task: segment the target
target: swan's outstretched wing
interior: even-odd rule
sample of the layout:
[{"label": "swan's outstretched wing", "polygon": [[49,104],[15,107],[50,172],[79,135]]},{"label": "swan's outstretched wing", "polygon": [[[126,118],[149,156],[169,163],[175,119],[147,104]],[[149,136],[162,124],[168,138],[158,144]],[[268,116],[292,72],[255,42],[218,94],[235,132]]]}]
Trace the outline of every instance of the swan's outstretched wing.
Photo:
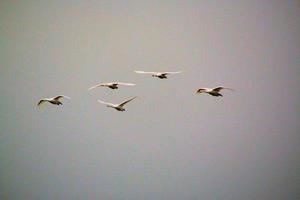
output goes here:
[{"label": "swan's outstretched wing", "polygon": [[118,105],[122,107],[123,107],[123,106],[131,101],[136,98],[138,97],[134,97],[130,99]]},{"label": "swan's outstretched wing", "polygon": [[60,100],[64,98],[69,99],[71,98],[69,97],[64,95],[60,95],[53,98],[55,100],[61,101]]},{"label": "swan's outstretched wing", "polygon": [[103,86],[103,84],[101,83],[90,87],[90,88],[87,89],[90,90],[91,90],[101,86]]},{"label": "swan's outstretched wing", "polygon": [[171,74],[175,74],[182,73],[182,71],[176,71],[174,72],[161,72],[161,74],[166,74],[164,75]]},{"label": "swan's outstretched wing", "polygon": [[153,74],[151,75],[156,74],[160,72],[152,72],[138,71],[134,71],[135,73],[144,74]]},{"label": "swan's outstretched wing", "polygon": [[105,102],[100,100],[96,100],[100,103],[103,104],[110,106],[115,107],[115,104],[109,103],[110,102]]},{"label": "swan's outstretched wing", "polygon": [[90,90],[91,90],[101,86],[109,86],[115,84],[114,82],[112,83],[100,83],[89,88],[87,89]]},{"label": "swan's outstretched wing", "polygon": [[231,88],[220,86],[218,87],[214,88],[213,87],[213,91],[219,92],[220,90],[227,89],[233,91],[235,91]]},{"label": "swan's outstretched wing", "polygon": [[38,102],[37,106],[40,106],[46,102],[48,102],[48,100],[44,99],[42,99]]},{"label": "swan's outstretched wing", "polygon": [[137,84],[131,83],[118,82],[114,82],[115,84],[127,86],[133,86]]}]

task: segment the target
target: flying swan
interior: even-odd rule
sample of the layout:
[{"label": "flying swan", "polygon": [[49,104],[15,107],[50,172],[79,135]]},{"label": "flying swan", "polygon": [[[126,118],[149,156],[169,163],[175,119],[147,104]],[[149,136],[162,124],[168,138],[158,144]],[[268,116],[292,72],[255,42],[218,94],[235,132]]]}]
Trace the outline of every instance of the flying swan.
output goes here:
[{"label": "flying swan", "polygon": [[107,105],[107,107],[110,107],[115,109],[119,111],[125,111],[125,107],[124,109],[125,104],[129,103],[131,101],[137,97],[134,97],[120,104],[114,104],[107,102],[106,102],[99,100],[97,101],[100,103]]},{"label": "flying swan", "polygon": [[144,74],[149,74],[153,76],[151,77],[156,77],[162,79],[167,79],[167,75],[180,73],[183,71],[169,72],[152,72],[138,71],[134,71],[135,73]]},{"label": "flying swan", "polygon": [[55,97],[49,98],[44,98],[39,101],[37,105],[39,106],[46,102],[48,102],[55,105],[62,105],[62,102],[61,101],[63,98],[70,99],[70,97],[64,95],[60,95]]},{"label": "flying swan", "polygon": [[223,97],[223,96],[220,92],[221,90],[226,89],[234,91],[233,89],[221,86],[213,88],[199,88],[197,91],[198,94],[205,93],[210,94],[210,95],[218,97],[219,96]]},{"label": "flying swan", "polygon": [[89,88],[87,89],[90,90],[95,89],[95,88],[103,86],[101,87],[107,87],[111,89],[118,89],[119,87],[119,85],[128,86],[133,86],[137,84],[130,83],[116,82],[111,82],[109,83],[100,83]]}]

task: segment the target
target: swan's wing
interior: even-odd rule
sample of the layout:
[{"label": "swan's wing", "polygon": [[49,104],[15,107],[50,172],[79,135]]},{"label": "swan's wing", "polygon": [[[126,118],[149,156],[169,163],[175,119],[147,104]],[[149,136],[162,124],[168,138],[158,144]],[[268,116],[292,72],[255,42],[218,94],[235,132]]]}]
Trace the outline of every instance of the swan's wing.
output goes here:
[{"label": "swan's wing", "polygon": [[218,92],[223,89],[227,89],[233,91],[235,91],[231,88],[220,86],[212,89],[217,92]]},{"label": "swan's wing", "polygon": [[64,95],[60,95],[53,98],[55,100],[61,101],[60,100],[64,98],[69,99],[71,98],[69,97]]},{"label": "swan's wing", "polygon": [[133,86],[137,84],[131,83],[127,83],[119,82],[115,82],[115,84],[127,86]]},{"label": "swan's wing", "polygon": [[177,71],[173,72],[162,72],[160,73],[166,75],[169,74],[175,74],[182,73],[182,71]]},{"label": "swan's wing", "polygon": [[37,106],[40,106],[44,103],[48,101],[49,100],[43,99],[42,99],[38,102]]},{"label": "swan's wing", "polygon": [[92,86],[89,88],[87,89],[90,90],[95,89],[96,88],[102,85],[103,84],[98,84],[93,86]]},{"label": "swan's wing", "polygon": [[91,90],[101,86],[107,86],[113,84],[111,83],[100,83],[98,84],[93,86],[87,89],[90,90]]},{"label": "swan's wing", "polygon": [[156,74],[160,72],[152,72],[138,71],[134,71],[135,73],[144,74]]},{"label": "swan's wing", "polygon": [[111,103],[102,101],[101,100],[97,100],[99,103],[104,104],[109,106],[113,106],[114,108],[115,105]]},{"label": "swan's wing", "polygon": [[136,98],[138,97],[134,97],[130,99],[118,105],[122,107],[123,107],[123,106],[131,101]]}]

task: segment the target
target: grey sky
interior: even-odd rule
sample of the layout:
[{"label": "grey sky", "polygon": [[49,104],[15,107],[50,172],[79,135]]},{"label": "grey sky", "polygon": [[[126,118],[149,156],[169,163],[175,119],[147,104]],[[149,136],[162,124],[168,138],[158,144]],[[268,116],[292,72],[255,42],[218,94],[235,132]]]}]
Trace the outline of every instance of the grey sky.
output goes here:
[{"label": "grey sky", "polygon": [[[299,105],[300,95],[300,5],[299,1],[270,1],[264,0],[236,1],[141,1],[64,1],[0,1],[0,161],[0,199],[16,200],[89,199],[134,200],[198,200],[202,199],[243,200],[287,199],[295,200],[300,198],[300,109]],[[224,91],[224,98],[216,98],[206,95],[195,95],[197,87],[213,87],[219,85],[235,88],[236,92]],[[72,97],[61,106],[45,106],[42,110],[36,107],[39,98],[53,96],[63,94]],[[103,87],[88,92],[87,88],[97,83],[108,81],[132,82],[138,84],[133,87],[124,87],[116,92]],[[133,70],[168,71],[183,70],[184,73],[171,76],[166,80],[160,80],[145,75],[135,74]],[[133,96],[139,97],[127,105],[127,112],[118,112],[97,103],[97,99],[117,103]]]}]

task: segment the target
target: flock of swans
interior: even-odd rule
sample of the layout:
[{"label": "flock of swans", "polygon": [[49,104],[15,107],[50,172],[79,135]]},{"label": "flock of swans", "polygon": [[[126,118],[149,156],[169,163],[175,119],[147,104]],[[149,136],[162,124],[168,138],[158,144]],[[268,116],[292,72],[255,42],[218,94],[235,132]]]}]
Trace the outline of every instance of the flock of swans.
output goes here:
[{"label": "flock of swans", "polygon": [[[199,88],[196,92],[197,94],[206,93],[213,96],[218,97],[223,97],[223,96],[220,92],[221,90],[226,89],[234,91],[233,90],[233,89],[227,87],[219,86],[218,87],[212,88]],[[111,82],[107,83],[100,83],[91,87],[87,89],[90,90],[100,87],[107,87],[111,89],[118,89],[120,85],[121,86],[133,86],[137,84],[132,83],[114,82]],[[70,99],[70,97],[63,95],[58,95],[58,96],[50,98],[44,98],[40,100],[39,101],[37,105],[39,106],[45,103],[50,103],[54,105],[62,105],[62,99]],[[169,72],[152,72],[138,71],[134,71],[135,73],[142,74],[148,74],[154,77],[161,79],[167,79],[168,75],[181,73],[183,71]],[[115,104],[107,102],[100,100],[98,100],[98,102],[107,106],[108,107],[116,109],[118,111],[125,111],[125,110],[124,106],[128,103],[138,97],[133,97],[119,104]]]}]

